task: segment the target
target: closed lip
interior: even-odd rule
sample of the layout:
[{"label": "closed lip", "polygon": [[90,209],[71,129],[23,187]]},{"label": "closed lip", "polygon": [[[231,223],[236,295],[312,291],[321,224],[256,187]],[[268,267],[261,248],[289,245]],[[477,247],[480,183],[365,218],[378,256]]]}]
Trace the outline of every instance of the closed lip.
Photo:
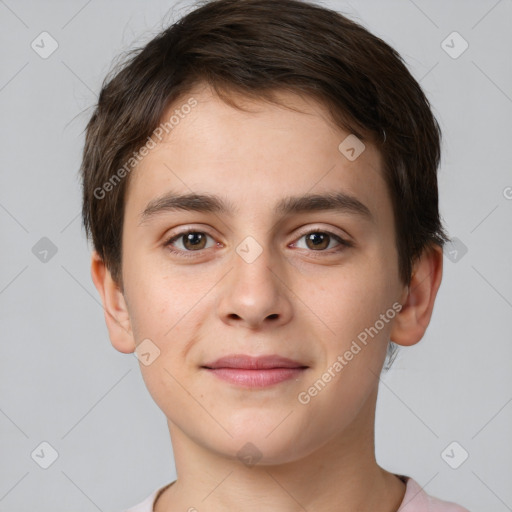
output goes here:
[{"label": "closed lip", "polygon": [[218,359],[214,361],[205,364],[203,367],[210,369],[227,368],[253,370],[279,368],[308,368],[308,366],[291,359],[277,355],[251,356],[243,354],[233,354]]}]

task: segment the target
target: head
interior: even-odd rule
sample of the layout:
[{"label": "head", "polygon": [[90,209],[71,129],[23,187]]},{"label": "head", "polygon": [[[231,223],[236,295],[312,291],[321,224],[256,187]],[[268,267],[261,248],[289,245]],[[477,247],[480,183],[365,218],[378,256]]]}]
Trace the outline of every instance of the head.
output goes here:
[{"label": "head", "polygon": [[[438,212],[437,168],[440,160],[440,131],[428,101],[397,52],[367,30],[338,13],[304,2],[292,0],[222,0],[205,3],[153,39],[106,79],[87,129],[82,166],[84,226],[93,243],[92,276],[103,300],[111,341],[120,352],[131,353],[146,339],[159,356],[141,370],[151,393],[170,421],[216,450],[229,452],[242,441],[257,438],[253,425],[275,427],[287,407],[297,407],[295,419],[269,440],[257,439],[270,461],[285,460],[284,440],[303,454],[350,425],[376,390],[380,370],[395,345],[417,344],[428,326],[442,272],[442,245],[447,241]],[[230,353],[279,354],[301,361],[307,368],[300,378],[253,393],[213,380],[201,367],[208,361]],[[324,389],[297,397],[329,369],[333,369]],[[190,403],[190,394],[202,398],[211,416]],[[332,365],[351,349],[353,355],[338,372]],[[306,422],[317,437],[301,436]],[[179,202],[165,194],[191,195]],[[218,418],[230,435],[213,423],[210,417]],[[205,413],[206,427],[193,418]],[[333,198],[344,206],[333,210]]]}]

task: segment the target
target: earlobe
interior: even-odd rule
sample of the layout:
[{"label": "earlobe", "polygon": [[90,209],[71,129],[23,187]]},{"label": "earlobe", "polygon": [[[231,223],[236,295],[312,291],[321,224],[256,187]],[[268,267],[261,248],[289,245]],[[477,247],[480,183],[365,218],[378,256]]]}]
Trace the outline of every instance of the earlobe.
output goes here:
[{"label": "earlobe", "polygon": [[425,250],[414,266],[412,277],[400,312],[395,318],[390,337],[391,341],[399,345],[408,346],[418,343],[422,338],[430,322],[437,293],[442,279],[443,257],[442,247],[434,245]]},{"label": "earlobe", "polygon": [[91,258],[91,276],[95,286],[100,294],[104,311],[105,320],[112,345],[119,351],[123,353],[130,353],[134,352],[136,347],[135,343],[128,310],[125,299],[118,285],[113,279],[107,267],[96,251],[93,251]]}]

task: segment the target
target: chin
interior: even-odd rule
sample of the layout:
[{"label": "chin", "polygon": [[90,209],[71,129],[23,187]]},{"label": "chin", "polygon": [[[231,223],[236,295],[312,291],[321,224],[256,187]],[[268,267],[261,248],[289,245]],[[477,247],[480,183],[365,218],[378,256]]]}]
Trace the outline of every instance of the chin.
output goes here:
[{"label": "chin", "polygon": [[204,439],[203,445],[210,450],[222,456],[239,461],[248,467],[266,465],[276,465],[289,463],[301,458],[303,453],[304,455],[314,450],[313,442],[308,451],[307,441],[304,437],[303,432],[293,432],[285,425],[286,421],[281,424],[284,416],[281,414],[278,420],[274,422],[272,428],[262,427],[261,422],[253,418],[250,425],[239,425],[235,428],[227,423],[222,423],[233,437],[229,437],[226,433],[221,433],[214,438]]}]

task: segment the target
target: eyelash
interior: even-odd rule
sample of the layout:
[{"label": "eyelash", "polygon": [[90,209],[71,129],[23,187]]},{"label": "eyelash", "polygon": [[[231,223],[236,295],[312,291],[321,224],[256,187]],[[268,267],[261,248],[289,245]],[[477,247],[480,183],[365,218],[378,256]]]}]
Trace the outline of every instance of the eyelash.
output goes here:
[{"label": "eyelash", "polygon": [[[191,229],[174,235],[165,242],[164,246],[172,253],[184,258],[197,257],[193,254],[202,252],[201,250],[195,251],[189,251],[177,250],[172,247],[172,243],[184,236],[193,233],[200,233],[212,237],[207,232]],[[301,234],[297,241],[304,237],[313,233],[317,233],[326,234],[335,239],[341,245],[337,248],[329,251],[325,250],[315,251],[311,250],[307,251],[313,253],[317,252],[321,253],[334,254],[354,246],[353,243],[340,237],[340,236],[328,231],[317,229],[313,229]],[[322,257],[322,254],[318,255],[314,257]]]}]

